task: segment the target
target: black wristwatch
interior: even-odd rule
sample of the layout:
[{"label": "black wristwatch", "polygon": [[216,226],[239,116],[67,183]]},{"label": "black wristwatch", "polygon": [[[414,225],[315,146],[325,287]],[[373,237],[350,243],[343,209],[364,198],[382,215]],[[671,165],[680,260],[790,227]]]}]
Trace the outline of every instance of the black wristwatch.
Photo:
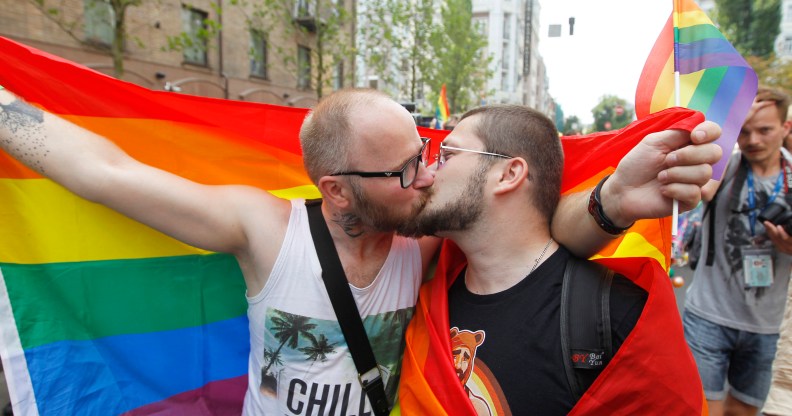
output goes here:
[{"label": "black wristwatch", "polygon": [[624,228],[621,228],[614,225],[611,219],[607,217],[603,210],[601,202],[600,192],[603,185],[610,175],[607,175],[600,181],[590,195],[588,206],[588,211],[602,230],[611,235],[620,235],[625,233],[634,223],[631,224]]}]

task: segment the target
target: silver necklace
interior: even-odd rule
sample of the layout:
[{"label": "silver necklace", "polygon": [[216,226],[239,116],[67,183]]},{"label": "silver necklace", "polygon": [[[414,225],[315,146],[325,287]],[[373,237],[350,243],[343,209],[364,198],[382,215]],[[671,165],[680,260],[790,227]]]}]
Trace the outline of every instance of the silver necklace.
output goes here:
[{"label": "silver necklace", "polygon": [[[535,262],[532,268],[529,272],[525,277],[526,278],[532,274],[534,270],[538,267],[539,262],[541,261],[549,247],[553,241],[553,238],[551,237],[545,246],[539,257],[535,261]],[[463,276],[464,282],[466,287],[468,287],[466,270],[463,270]],[[478,294],[478,293],[470,291],[473,293]]]},{"label": "silver necklace", "polygon": [[535,260],[535,262],[532,268],[526,276],[530,276],[537,267],[540,261],[541,261],[545,254],[547,250],[553,241],[553,238],[551,237],[545,246],[539,257]]}]

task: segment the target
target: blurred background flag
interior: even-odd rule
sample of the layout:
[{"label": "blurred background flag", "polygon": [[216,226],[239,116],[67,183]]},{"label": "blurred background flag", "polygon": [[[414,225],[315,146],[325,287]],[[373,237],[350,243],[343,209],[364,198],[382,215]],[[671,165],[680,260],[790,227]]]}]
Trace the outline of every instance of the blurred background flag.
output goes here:
[{"label": "blurred background flag", "polygon": [[719,143],[724,150],[724,156],[714,167],[713,175],[717,180],[722,176],[730,151],[734,146],[743,122],[757,91],[758,79],[755,72],[693,0],[674,0],[673,11],[656,42],[645,64],[636,92],[636,114],[639,119],[657,111],[674,106],[680,106],[701,111],[708,120],[718,123],[723,130]]},{"label": "blurred background flag", "polygon": [[438,100],[435,117],[436,118],[436,122],[435,129],[442,129],[444,124],[448,119],[450,114],[448,102],[446,92],[446,86],[447,85],[443,84],[441,90]]}]

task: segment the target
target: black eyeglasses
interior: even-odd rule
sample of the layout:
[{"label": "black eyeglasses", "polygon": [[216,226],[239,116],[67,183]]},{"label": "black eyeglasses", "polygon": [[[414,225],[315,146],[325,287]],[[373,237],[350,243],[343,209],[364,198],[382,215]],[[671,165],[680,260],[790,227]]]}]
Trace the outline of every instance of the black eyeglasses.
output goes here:
[{"label": "black eyeglasses", "polygon": [[421,149],[417,155],[408,160],[400,170],[396,171],[370,172],[366,172],[352,171],[336,173],[329,176],[354,175],[366,178],[377,177],[394,177],[398,175],[400,179],[400,186],[405,189],[411,186],[415,179],[420,165],[426,166],[429,158],[430,146],[428,146],[431,139],[421,137],[422,144]]}]

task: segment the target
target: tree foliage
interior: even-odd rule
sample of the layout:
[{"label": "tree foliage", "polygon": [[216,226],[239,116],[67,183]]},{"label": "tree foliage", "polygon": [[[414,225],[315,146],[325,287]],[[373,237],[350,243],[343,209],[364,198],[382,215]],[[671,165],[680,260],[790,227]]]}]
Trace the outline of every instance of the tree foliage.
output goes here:
[{"label": "tree foliage", "polygon": [[[289,73],[300,74],[297,50],[299,45],[310,46],[311,62],[311,88],[315,90],[318,98],[322,97],[326,88],[330,87],[332,82],[331,72],[353,52],[351,35],[349,29],[352,23],[353,16],[345,6],[343,0],[310,0],[299,2],[292,0],[231,0],[231,5],[239,7],[245,14],[247,24],[250,29],[258,30],[270,36],[277,33],[287,38],[294,37],[297,41],[284,47],[275,42],[268,43],[275,47],[274,51],[288,69]],[[296,3],[305,6],[305,10],[295,10],[300,8]]]},{"label": "tree foliage", "polygon": [[563,126],[560,132],[565,135],[575,135],[583,133],[583,124],[577,116],[573,115],[564,119]]},{"label": "tree foliage", "polygon": [[471,107],[485,90],[487,81],[492,74],[490,67],[491,58],[486,55],[487,39],[472,18],[472,0],[445,0],[441,10],[442,23],[434,27],[429,39],[429,45],[434,57],[433,70],[427,76],[427,82],[433,92],[438,94],[443,84],[446,84],[450,111],[457,114]]},{"label": "tree foliage", "polygon": [[751,56],[747,57],[747,61],[755,70],[759,79],[759,84],[784,90],[788,93],[792,93],[792,60],[781,59],[773,55],[766,58]]},{"label": "tree foliage", "polygon": [[[69,19],[64,12],[67,7],[62,0],[27,0],[43,13],[46,17],[53,21],[71,37],[79,43],[110,54],[112,58],[115,78],[120,78],[124,72],[124,52],[126,43],[129,36],[126,24],[126,13],[130,7],[137,7],[143,4],[143,0],[90,0],[85,6],[92,7],[106,5],[110,11],[110,22],[113,32],[113,38],[110,46],[94,42],[81,35],[84,22],[83,15],[76,19]],[[140,46],[140,40],[134,38]]]},{"label": "tree foliage", "polygon": [[716,0],[714,19],[718,24],[720,29],[740,53],[746,56],[757,56],[767,58],[773,53],[775,40],[780,31],[781,11],[781,0]]},{"label": "tree foliage", "polygon": [[[428,49],[429,39],[437,24],[434,19],[435,0],[417,0],[413,1],[393,0],[370,0],[360,5],[359,24],[358,52],[368,67],[385,83],[386,87],[395,90],[386,92],[394,96],[409,97],[410,101],[416,102],[421,95],[421,89],[427,77],[432,73],[434,62],[431,53]],[[408,82],[398,82],[404,79]]]},{"label": "tree foliage", "polygon": [[594,119],[594,131],[604,131],[620,129],[628,124],[633,120],[634,114],[634,110],[630,104],[624,99],[611,95],[604,95],[599,102],[592,110],[592,114]]}]

